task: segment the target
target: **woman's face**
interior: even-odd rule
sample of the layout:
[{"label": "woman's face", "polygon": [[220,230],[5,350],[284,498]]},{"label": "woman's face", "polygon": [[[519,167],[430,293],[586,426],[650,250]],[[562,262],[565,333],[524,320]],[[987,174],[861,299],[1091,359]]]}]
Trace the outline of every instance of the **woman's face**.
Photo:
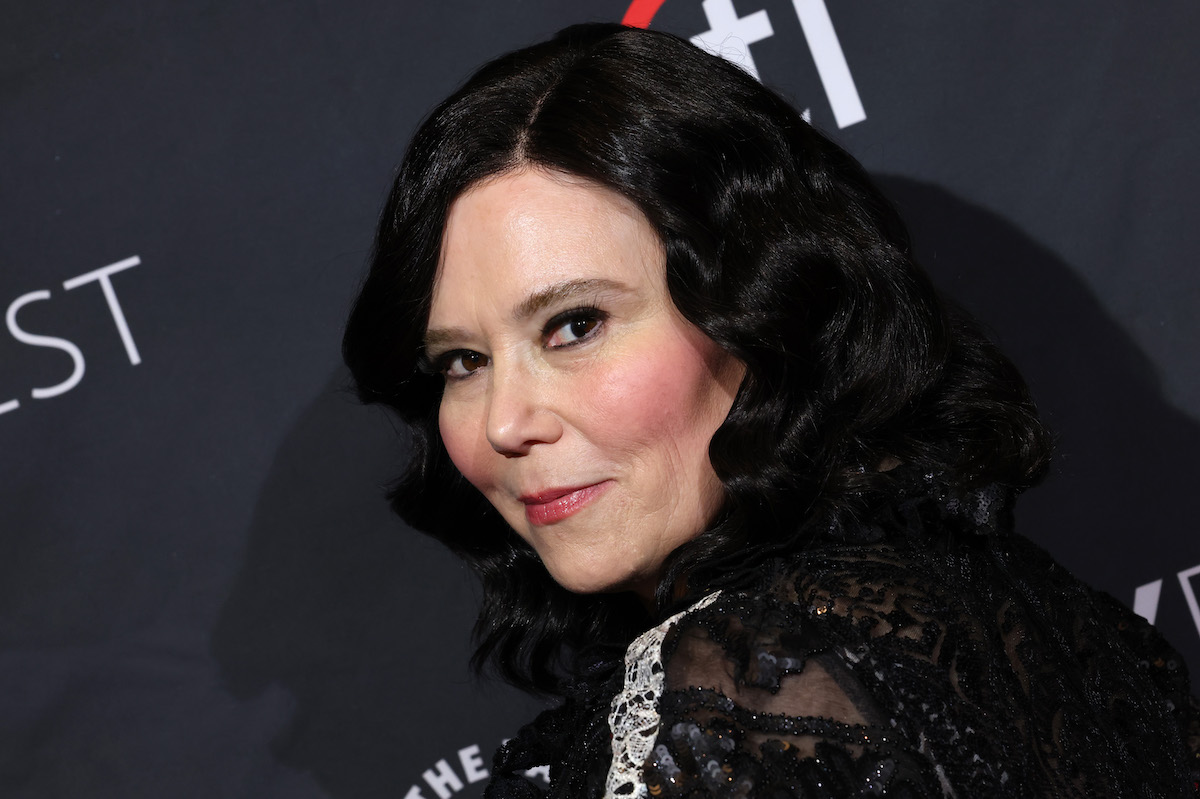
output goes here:
[{"label": "woman's face", "polygon": [[557,583],[576,593],[631,589],[646,597],[653,593],[666,555],[704,529],[722,503],[723,491],[706,453],[712,435],[728,414],[744,369],[677,312],[667,292],[663,249],[653,228],[635,206],[618,194],[571,176],[526,168],[475,186],[455,201],[448,216],[426,337],[426,357],[446,376],[439,416],[441,436],[453,463],[536,551]]}]

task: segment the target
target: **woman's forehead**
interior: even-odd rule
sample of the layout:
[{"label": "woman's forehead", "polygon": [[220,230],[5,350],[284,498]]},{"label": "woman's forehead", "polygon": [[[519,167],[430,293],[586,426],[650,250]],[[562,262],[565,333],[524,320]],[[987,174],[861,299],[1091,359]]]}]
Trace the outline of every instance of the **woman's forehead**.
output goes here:
[{"label": "woman's forehead", "polygon": [[533,298],[562,292],[554,287],[584,283],[637,287],[665,283],[662,246],[656,233],[633,203],[616,193],[586,180],[563,179],[562,174],[533,169],[509,173],[474,187],[455,201],[448,216],[439,267],[434,283],[430,325],[435,326],[442,311],[467,301],[476,305],[482,300],[510,306],[526,304]]}]

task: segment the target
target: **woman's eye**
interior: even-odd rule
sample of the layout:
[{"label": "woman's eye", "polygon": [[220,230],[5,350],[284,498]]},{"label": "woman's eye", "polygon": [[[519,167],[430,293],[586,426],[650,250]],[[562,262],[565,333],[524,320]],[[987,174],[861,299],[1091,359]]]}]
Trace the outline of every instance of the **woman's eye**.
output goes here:
[{"label": "woman's eye", "polygon": [[551,321],[547,328],[547,346],[553,348],[567,346],[577,343],[589,337],[603,323],[603,315],[597,311],[572,312]]},{"label": "woman's eye", "polygon": [[488,361],[487,357],[479,353],[471,351],[459,351],[457,352],[449,353],[441,359],[441,371],[447,378],[458,379],[466,377],[478,369],[487,365]]}]

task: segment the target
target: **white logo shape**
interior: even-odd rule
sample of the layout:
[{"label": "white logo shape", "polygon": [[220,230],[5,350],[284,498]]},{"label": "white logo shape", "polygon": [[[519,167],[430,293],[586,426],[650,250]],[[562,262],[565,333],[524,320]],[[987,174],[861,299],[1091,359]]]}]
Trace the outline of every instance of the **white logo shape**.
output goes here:
[{"label": "white logo shape", "polygon": [[[1134,612],[1145,619],[1151,624],[1155,623],[1163,581],[1159,579],[1136,588],[1133,606]],[[1194,623],[1199,634],[1200,632],[1200,605],[1190,579],[1200,573],[1200,565],[1195,566],[1178,572],[1177,576]]]},{"label": "white logo shape", "polygon": [[[839,128],[844,128],[865,120],[866,114],[824,0],[791,0]],[[709,52],[722,57],[743,68],[757,79],[761,79],[750,51],[750,45],[773,36],[774,31],[765,9],[739,18],[731,0],[704,0],[702,5],[710,30],[692,37],[691,41]],[[803,117],[810,118],[807,108]],[[731,45],[730,40],[740,43]]]}]

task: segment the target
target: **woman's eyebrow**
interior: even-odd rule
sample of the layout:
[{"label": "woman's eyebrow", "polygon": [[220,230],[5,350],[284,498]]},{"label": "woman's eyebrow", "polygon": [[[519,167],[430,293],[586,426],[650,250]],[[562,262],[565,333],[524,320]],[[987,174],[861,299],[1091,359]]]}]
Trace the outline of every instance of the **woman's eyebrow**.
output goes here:
[{"label": "woman's eyebrow", "polygon": [[529,295],[514,308],[513,319],[520,322],[527,320],[545,308],[574,298],[580,295],[606,290],[613,291],[629,291],[628,286],[621,282],[605,278],[588,278],[560,282],[535,291]]},{"label": "woman's eyebrow", "polygon": [[425,353],[435,352],[440,348],[451,343],[466,340],[470,334],[462,328],[437,328],[426,330],[423,336],[422,345]]},{"label": "woman's eyebrow", "polygon": [[[584,295],[602,291],[628,292],[632,290],[625,283],[605,278],[588,278],[563,281],[534,291],[521,301],[513,310],[512,316],[515,321],[523,323],[547,307]],[[470,332],[461,328],[431,328],[426,330],[423,339],[424,350],[428,353],[448,344],[463,341],[470,338]]]}]

